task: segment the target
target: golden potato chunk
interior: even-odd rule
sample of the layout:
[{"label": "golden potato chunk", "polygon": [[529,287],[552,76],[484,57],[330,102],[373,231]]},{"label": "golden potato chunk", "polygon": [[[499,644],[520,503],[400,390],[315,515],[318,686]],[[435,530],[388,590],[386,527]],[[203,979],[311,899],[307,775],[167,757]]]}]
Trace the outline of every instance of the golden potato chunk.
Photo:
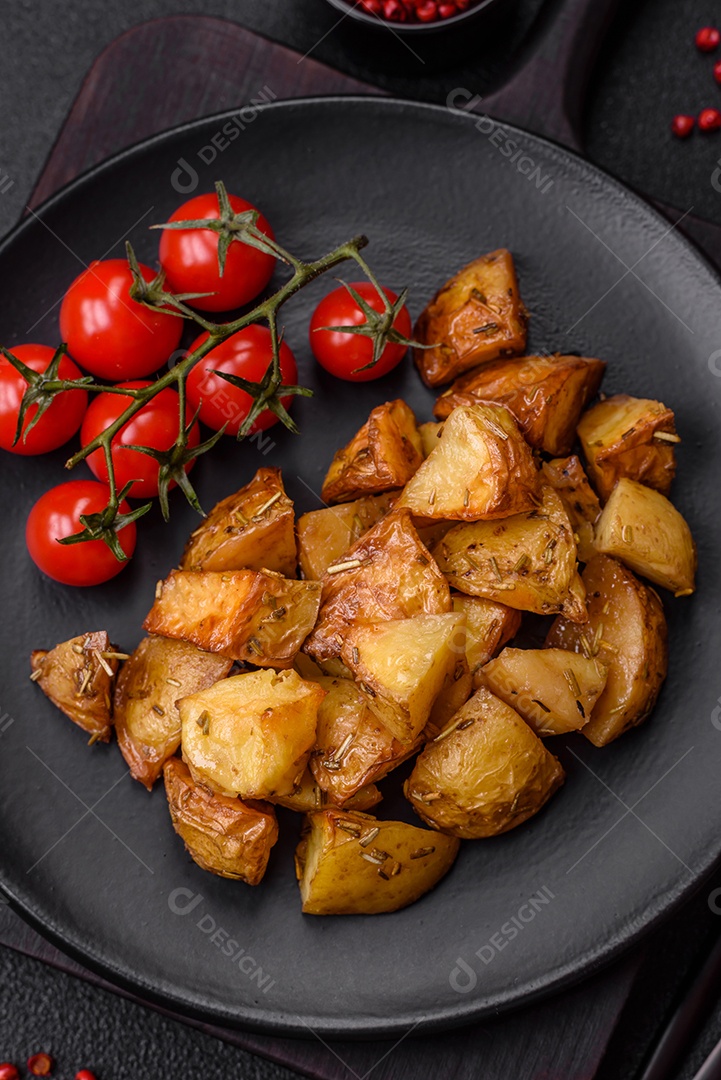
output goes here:
[{"label": "golden potato chunk", "polygon": [[394,509],[357,541],[339,561],[330,566],[323,578],[322,601],[317,625],[305,643],[304,650],[320,662],[339,656],[348,628],[354,624],[367,624],[387,619],[408,618],[418,614],[440,614],[450,611],[450,592],[446,581],[413,527],[410,511]]},{"label": "golden potato chunk", "polygon": [[595,547],[599,553],[617,557],[632,569],[656,584],[668,589],[678,596],[685,596],[694,592],[697,558],[695,544],[688,525],[682,516],[665,496],[651,488],[623,477],[617,484],[608,501],[596,526]]},{"label": "golden potato chunk", "polygon": [[442,287],[418,319],[414,331],[414,339],[431,348],[413,349],[414,360],[425,383],[432,387],[445,383],[472,367],[500,357],[523,353],[526,345],[527,314],[520,298],[512,255],[505,249],[498,249],[475,260],[462,269]]},{"label": "golden potato chunk", "polygon": [[441,570],[454,588],[471,595],[481,596],[517,609],[546,614],[562,611],[572,618],[585,622],[586,616],[582,591],[578,588],[576,565],[576,546],[572,529],[561,499],[553,489],[547,487],[542,490],[542,504],[531,512],[512,516],[499,521],[481,521],[456,525],[433,549],[433,554]]},{"label": "golden potato chunk", "polygon": [[521,623],[521,612],[502,604],[484,598],[454,593],[451,598],[453,610],[466,616],[466,656],[474,689],[481,685],[480,669],[501,649],[503,645],[518,633]]},{"label": "golden potato chunk", "polygon": [[436,446],[403,490],[396,507],[408,507],[415,516],[424,519],[476,520],[502,518],[537,506],[538,471],[532,453],[507,409],[498,405],[479,405],[457,408],[445,422]]},{"label": "golden potato chunk", "polygon": [[203,869],[222,877],[242,881],[250,885],[258,885],[265,873],[271,849],[278,839],[278,826],[272,806],[266,803],[251,801],[247,802],[221,795],[194,781],[186,764],[173,756],[165,764],[163,770],[166,791],[173,827],[183,841],[193,861]]},{"label": "golden potato chunk", "polygon": [[556,490],[562,500],[576,537],[578,559],[584,563],[589,561],[595,553],[594,540],[594,526],[600,515],[601,509],[599,499],[591,487],[578,457],[574,455],[566,458],[559,458],[542,464],[543,480]]},{"label": "golden potato chunk", "polygon": [[279,468],[262,468],[258,470],[250,483],[217,504],[191,536],[182,558],[181,570],[231,571],[245,569],[274,571],[289,577],[295,577],[297,560],[293,502],[286,496]]},{"label": "golden potato chunk", "polygon": [[309,767],[320,788],[327,793],[329,803],[343,807],[355,795],[382,778],[414,752],[415,744],[409,747],[395,738],[370,708],[368,696],[350,679],[319,676],[318,681],[327,694],[318,710],[316,744],[311,754]]},{"label": "golden potato chunk", "polygon": [[318,708],[326,693],[317,683],[304,680],[294,671],[277,672],[266,670],[244,673],[224,679],[207,689],[181,699],[178,705],[182,724],[182,754],[195,779],[224,794],[260,799],[292,794],[303,776],[315,738]]},{"label": "golden potato chunk", "polygon": [[187,642],[152,636],[143,639],[122,668],[117,678],[114,695],[113,712],[118,744],[132,776],[150,790],[160,774],[166,760],[172,757],[180,745],[181,723],[176,703],[178,699],[209,687],[227,675],[234,661],[219,655],[201,651]]},{"label": "golden potato chunk", "polygon": [[564,773],[560,764],[518,713],[482,686],[456,715],[451,722],[420,754],[403,791],[422,820],[432,827],[455,836],[469,839],[493,836],[516,827],[538,812],[564,780]]},{"label": "golden potato chunk", "polygon": [[376,496],[369,496],[350,502],[306,513],[298,519],[297,528],[300,570],[305,579],[320,580],[329,566],[343,556],[350,546],[379,521],[390,508],[396,496],[389,492]]},{"label": "golden potato chunk", "polygon": [[593,709],[590,720],[581,731],[595,746],[604,746],[627,730],[641,723],[652,711],[666,675],[668,659],[666,622],[661,602],[655,592],[638,581],[631,572],[614,559],[601,555],[591,560],[584,570],[583,578],[587,593],[589,621],[583,628],[561,616],[553,624],[545,642],[550,648],[571,650],[598,660],[608,668],[605,688]]},{"label": "golden potato chunk", "polygon": [[[327,807],[338,805],[330,796],[326,790],[319,786],[309,769],[306,769],[296,789],[289,795],[282,795],[274,796],[272,801],[288,809],[302,813],[307,813]],[[382,801],[382,794],[375,784],[369,784],[360,788],[343,804],[346,809],[365,811],[372,808]]]},{"label": "golden potato chunk", "polygon": [[321,493],[323,501],[330,503],[354,500],[364,495],[374,494],[403,487],[422,462],[422,446],[414,413],[403,400],[397,399],[374,408],[367,421],[346,447],[336,453],[325,478]]},{"label": "golden potato chunk", "polygon": [[304,913],[316,915],[373,914],[398,910],[414,902],[436,885],[452,866],[459,848],[458,840],[398,821],[380,821],[369,815],[338,810],[326,810],[308,815],[306,830],[296,851],[296,871],[299,882]]},{"label": "golden potato chunk", "polygon": [[436,737],[460,708],[464,705],[472,694],[474,681],[465,652],[461,655],[456,657],[455,667],[449,671],[431,709],[428,721],[424,727],[421,738],[425,742]]},{"label": "golden potato chunk", "polygon": [[444,686],[446,678],[454,673],[459,656],[465,657],[465,619],[462,614],[450,613],[437,615],[418,615],[411,619],[393,620],[349,628],[341,652],[342,659],[353,673],[361,689],[369,695],[369,705],[385,726],[400,742],[409,745],[419,736],[428,721],[434,702]]},{"label": "golden potato chunk", "polygon": [[120,655],[112,646],[105,631],[84,634],[59,644],[50,650],[34,650],[31,655],[31,678],[63,713],[91,736],[90,744],[98,741],[109,742],[112,723],[112,692]]},{"label": "golden potato chunk", "polygon": [[483,668],[482,675],[484,682],[493,693],[517,711],[539,736],[553,735],[581,729],[589,721],[592,710],[606,683],[607,667],[600,660],[562,649],[522,649],[506,648]]},{"label": "golden potato chunk", "polygon": [[607,500],[619,479],[626,477],[668,494],[676,467],[674,446],[681,440],[676,433],[673,411],[660,402],[619,394],[608,398],[589,409],[580,420],[578,431],[590,478],[602,500]]},{"label": "golden potato chunk", "polygon": [[443,424],[431,421],[420,424],[418,429],[420,434],[423,454],[424,458],[428,456],[437,444],[438,439],[442,430]]},{"label": "golden potato chunk", "polygon": [[221,573],[210,571],[173,571],[158,587],[155,603],[142,625],[149,633],[187,641],[206,651],[218,653],[234,660],[249,662],[257,666],[289,667],[315,622],[320,604],[321,583],[291,580],[269,572],[245,570]]},{"label": "golden potato chunk", "polygon": [[504,406],[511,412],[526,440],[531,446],[555,455],[567,454],[573,445],[580,416],[586,405],[597,393],[604,373],[605,363],[597,359],[558,354],[496,360],[462,376],[436,400],[434,415],[442,421],[457,407],[491,402]]}]

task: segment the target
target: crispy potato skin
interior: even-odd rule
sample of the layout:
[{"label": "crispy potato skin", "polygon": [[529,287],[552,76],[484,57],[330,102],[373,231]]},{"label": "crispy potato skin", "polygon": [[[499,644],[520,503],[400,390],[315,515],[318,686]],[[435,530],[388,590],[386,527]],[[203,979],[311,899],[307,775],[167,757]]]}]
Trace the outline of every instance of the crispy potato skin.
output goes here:
[{"label": "crispy potato skin", "polygon": [[315,740],[318,708],[326,693],[318,684],[301,679],[295,671],[274,672],[266,670],[245,673],[222,680],[211,687],[182,699],[178,704],[182,723],[182,754],[195,779],[226,795],[264,799],[293,794],[303,775]]},{"label": "crispy potato skin", "polygon": [[466,616],[466,656],[472,679],[472,687],[476,690],[481,684],[481,668],[510,640],[519,632],[522,617],[520,612],[503,604],[480,597],[468,596],[461,593],[452,593],[452,609]]},{"label": "crispy potato skin", "polygon": [[504,405],[514,417],[527,442],[533,447],[554,455],[568,454],[573,445],[580,416],[586,405],[598,392],[606,365],[598,359],[556,354],[552,356],[535,356],[499,359],[461,376],[436,402],[433,414],[440,420],[445,420],[456,407],[488,402]]},{"label": "crispy potato skin", "polygon": [[331,565],[322,580],[322,602],[316,627],[305,642],[304,650],[321,663],[339,656],[348,628],[354,624],[362,625],[387,619],[409,618],[417,614],[440,614],[450,611],[450,593],[448,584],[420,539],[413,525],[409,511],[394,509],[354,544],[336,565],[355,564],[336,573]]},{"label": "crispy potato skin", "polygon": [[245,570],[221,573],[209,571],[172,571],[161,585],[154,604],[143,625],[149,633],[187,641],[206,651],[220,654],[234,660],[250,662],[257,666],[289,667],[316,620],[321,594],[321,583],[296,581],[266,572]]},{"label": "crispy potato skin", "polygon": [[316,915],[373,914],[398,910],[414,902],[433,887],[450,869],[458,852],[459,842],[452,837],[444,836],[399,821],[380,821],[368,815],[337,810],[326,810],[308,815],[306,830],[296,852],[296,872],[299,880],[304,913]]},{"label": "crispy potato skin", "polygon": [[408,507],[416,518],[423,520],[485,520],[505,517],[537,506],[538,470],[532,453],[512,416],[505,407],[492,404],[476,404],[457,408],[446,420],[436,446],[404,489],[396,507]]},{"label": "crispy potato skin", "polygon": [[695,589],[695,575],[697,563],[696,547],[688,525],[685,520],[668,499],[659,492],[627,478],[622,478],[615,487],[596,526],[595,547],[598,552],[618,558],[636,572],[679,596],[690,595]]},{"label": "crispy potato skin", "polygon": [[513,515],[500,521],[481,521],[454,526],[432,550],[440,569],[454,588],[471,595],[481,596],[517,609],[546,614],[564,611],[572,618],[585,621],[586,615],[582,591],[577,580],[576,561],[576,546],[569,520],[560,497],[552,488],[546,486],[542,491],[542,504],[530,513]]},{"label": "crispy potato skin", "polygon": [[636,579],[633,573],[614,559],[599,554],[589,562],[583,573],[587,596],[589,621],[586,627],[580,627],[561,616],[552,624],[545,645],[591,655],[606,665],[608,673],[605,688],[593,709],[590,720],[581,731],[595,746],[603,746],[643,721],[652,711],[667,672],[668,658],[667,630],[663,607],[656,593]]},{"label": "crispy potato skin", "polygon": [[379,521],[391,507],[396,497],[389,492],[376,496],[367,496],[354,501],[306,513],[298,519],[297,528],[300,569],[303,577],[309,580],[320,580],[329,566],[340,559],[345,553],[365,532]]},{"label": "crispy potato skin", "polygon": [[279,468],[262,468],[258,470],[250,483],[217,504],[191,536],[181,562],[181,569],[192,570],[229,571],[246,569],[275,571],[289,577],[295,577],[297,560],[293,502],[286,496]]},{"label": "crispy potato skin", "polygon": [[417,320],[413,337],[422,344],[433,347],[413,350],[414,360],[424,382],[432,388],[447,382],[471,368],[499,357],[523,353],[526,345],[527,313],[520,299],[513,258],[507,249],[497,249],[469,263],[442,287]]},{"label": "crispy potato skin", "polygon": [[194,782],[188,768],[179,758],[171,757],[163,767],[165,787],[173,827],[182,839],[193,861],[203,869],[219,876],[255,885],[259,884],[265,873],[271,849],[278,839],[278,826],[272,806],[261,802],[244,802],[215,793],[203,785]]},{"label": "crispy potato skin", "polygon": [[407,797],[420,817],[433,828],[458,837],[473,839],[497,835],[518,826],[539,811],[563,781],[564,773],[560,764],[518,714],[485,687],[481,687],[456,715],[446,729],[422,751],[404,788]]},{"label": "crispy potato skin", "polygon": [[310,758],[310,769],[319,787],[327,793],[329,802],[342,806],[363,789],[384,777],[415,751],[417,743],[409,747],[395,738],[370,708],[368,696],[350,679],[319,676],[317,680],[327,693],[318,710],[316,742]]},{"label": "crispy potato skin", "polygon": [[562,500],[577,539],[577,554],[581,562],[587,562],[595,555],[594,538],[594,527],[601,513],[601,507],[598,497],[592,489],[578,457],[574,455],[564,458],[558,458],[542,464],[543,480],[556,490]]},{"label": "crispy potato skin", "polygon": [[211,686],[229,673],[233,662],[228,658],[202,651],[187,642],[151,636],[143,639],[130,657],[122,666],[115,685],[113,713],[118,744],[132,776],[150,790],[162,771],[165,761],[174,755],[180,744],[181,723],[176,700]]},{"label": "crispy potato skin", "polygon": [[455,673],[459,658],[465,659],[465,616],[451,612],[437,615],[418,615],[411,619],[393,620],[349,628],[341,653],[342,658],[352,672],[362,690],[370,695],[369,705],[392,734],[405,745],[411,745],[422,732],[429,718],[434,704],[449,678]]},{"label": "crispy potato skin", "polygon": [[551,648],[539,649],[520,649],[506,648],[482,670],[483,681],[494,694],[517,711],[540,737],[580,730],[589,721],[594,706],[606,684],[608,668],[600,660],[586,657],[572,651]]},{"label": "crispy potato skin", "polygon": [[423,459],[422,445],[415,417],[408,405],[399,398],[373,409],[367,422],[347,445],[336,453],[324,481],[321,496],[326,503],[344,502],[402,487],[414,473]]},{"label": "crispy potato skin", "polygon": [[676,468],[674,443],[680,441],[676,434],[674,413],[661,402],[619,394],[608,398],[589,409],[580,420],[578,431],[590,478],[603,501],[609,497],[618,480],[625,477],[640,482],[665,494],[669,492]]},{"label": "crispy potato skin", "polygon": [[[313,775],[308,768],[300,781],[296,790],[289,795],[277,795],[271,801],[293,811],[303,813],[309,813],[329,806],[333,807],[338,805],[328,792],[321,788],[315,780]],[[368,784],[357,790],[344,804],[345,808],[351,810],[366,811],[372,808],[382,801],[382,794],[375,784]]]},{"label": "crispy potato skin", "polygon": [[103,655],[115,651],[105,631],[84,634],[57,645],[49,651],[34,650],[30,657],[33,679],[51,701],[76,724],[91,736],[91,741],[109,742],[112,724],[112,692],[118,665],[118,658]]}]

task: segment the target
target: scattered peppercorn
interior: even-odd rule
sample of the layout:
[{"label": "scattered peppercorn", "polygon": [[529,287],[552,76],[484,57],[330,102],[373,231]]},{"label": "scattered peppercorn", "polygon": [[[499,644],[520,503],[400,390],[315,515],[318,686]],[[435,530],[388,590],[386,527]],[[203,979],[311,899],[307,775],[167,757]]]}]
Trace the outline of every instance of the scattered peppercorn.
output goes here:
[{"label": "scattered peppercorn", "polygon": [[0,1063],[0,1080],[19,1080],[20,1075],[16,1066],[11,1063],[6,1062],[4,1063]]},{"label": "scattered peppercorn", "polygon": [[467,10],[475,0],[360,0],[360,5],[365,12],[390,22],[415,24],[433,22],[447,19]]},{"label": "scattered peppercorn", "polygon": [[721,34],[717,28],[708,26],[700,29],[695,36],[696,47],[703,52],[711,52],[715,50],[721,41]]},{"label": "scattered peppercorn", "polygon": [[671,129],[674,135],[679,138],[687,138],[692,132],[695,125],[695,118],[689,115],[679,114],[672,119]]},{"label": "scattered peppercorn", "polygon": [[698,126],[700,131],[707,132],[715,131],[721,128],[721,111],[714,108],[706,108],[699,113],[698,120]]},{"label": "scattered peppercorn", "polygon": [[49,1076],[52,1072],[54,1063],[52,1057],[45,1053],[39,1053],[30,1057],[27,1062],[27,1069],[35,1076]]},{"label": "scattered peppercorn", "polygon": [[89,1070],[83,1069],[76,1073],[75,1080],[96,1080],[95,1074]]}]

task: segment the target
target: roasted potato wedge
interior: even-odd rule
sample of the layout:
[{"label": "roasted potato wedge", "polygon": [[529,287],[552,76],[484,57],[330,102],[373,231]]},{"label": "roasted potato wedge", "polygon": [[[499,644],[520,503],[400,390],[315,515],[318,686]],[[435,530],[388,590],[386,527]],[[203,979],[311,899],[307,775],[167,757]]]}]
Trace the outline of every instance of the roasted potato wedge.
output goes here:
[{"label": "roasted potato wedge", "polygon": [[370,528],[377,524],[390,508],[395,497],[391,492],[375,496],[369,496],[350,502],[306,513],[298,519],[297,528],[300,570],[305,579],[320,580],[329,566],[340,559],[351,546]]},{"label": "roasted potato wedge", "polygon": [[562,500],[576,537],[578,559],[582,562],[587,562],[595,555],[594,538],[594,526],[600,515],[601,509],[599,499],[591,487],[578,457],[574,456],[556,459],[542,463],[543,480],[558,492]]},{"label": "roasted potato wedge", "polygon": [[609,397],[593,406],[583,415],[578,426],[578,434],[586,460],[589,476],[602,500],[607,500],[619,478],[627,478],[638,481],[665,494],[669,492],[676,468],[674,447],[681,439],[676,435],[674,413],[661,402],[620,394]]},{"label": "roasted potato wedge", "polygon": [[288,577],[295,577],[297,560],[293,502],[286,496],[279,468],[262,468],[258,470],[250,483],[217,504],[191,536],[184,553],[180,568],[185,570],[232,571],[244,569],[275,571]]},{"label": "roasted potato wedge", "polygon": [[505,249],[498,249],[475,260],[462,269],[442,287],[420,316],[414,330],[414,337],[420,344],[432,347],[413,350],[414,360],[425,383],[432,388],[447,382],[476,365],[501,357],[522,353],[526,346],[527,314],[520,298],[512,255]]},{"label": "roasted potato wedge", "polygon": [[221,573],[210,571],[174,571],[158,586],[155,603],[142,625],[149,633],[187,641],[208,652],[215,652],[234,660],[249,662],[257,666],[289,667],[316,621],[321,595],[321,583],[291,580],[274,573],[246,570]]},{"label": "roasted potato wedge", "polygon": [[597,552],[618,558],[636,572],[679,596],[689,595],[695,591],[696,549],[688,524],[668,499],[658,491],[630,479],[622,478],[616,485],[596,525],[595,544]]},{"label": "roasted potato wedge", "polygon": [[587,657],[575,652],[557,648],[535,649],[506,648],[483,668],[482,675],[484,683],[498,697],[516,710],[539,736],[553,735],[581,729],[589,720],[594,706],[605,687],[608,669],[598,658]]},{"label": "roasted potato wedge", "polygon": [[382,778],[414,752],[416,745],[408,747],[393,736],[370,708],[368,696],[351,679],[335,678],[321,676],[317,680],[327,693],[318,710],[316,742],[310,758],[310,769],[318,784],[328,795],[328,802],[340,806],[345,806],[351,798]]},{"label": "roasted potato wedge", "polygon": [[460,708],[466,703],[473,691],[473,679],[465,651],[463,655],[457,657],[455,667],[447,674],[442,687],[434,702],[427,722],[423,730],[421,738],[425,742],[436,737]]},{"label": "roasted potato wedge", "polygon": [[465,658],[465,616],[452,612],[438,615],[418,615],[411,619],[393,620],[349,628],[341,652],[342,659],[353,673],[361,689],[369,695],[369,705],[392,735],[407,746],[413,743],[422,732],[430,716],[433,705],[449,676],[453,677],[459,657]]},{"label": "roasted potato wedge", "polygon": [[338,810],[326,810],[308,815],[306,830],[296,851],[296,872],[299,880],[304,913],[317,915],[370,914],[395,911],[414,902],[431,889],[450,870],[458,851],[459,841],[398,821],[379,821],[369,815]]},{"label": "roasted potato wedge", "polygon": [[195,779],[224,794],[260,799],[292,794],[303,776],[315,739],[318,708],[326,693],[317,683],[304,680],[294,671],[277,672],[266,670],[249,672],[229,677],[204,690],[180,700],[178,707],[181,715],[183,757]]},{"label": "roasted potato wedge", "polygon": [[590,720],[581,731],[595,746],[604,746],[627,730],[641,723],[653,709],[666,674],[668,660],[666,622],[661,602],[655,592],[638,581],[630,571],[614,559],[599,554],[588,563],[583,574],[588,600],[589,622],[584,628],[561,616],[553,624],[545,642],[550,648],[571,650],[598,660],[608,668],[605,688],[592,711]]},{"label": "roasted potato wedge", "polygon": [[387,619],[408,618],[418,614],[440,614],[450,611],[450,592],[446,581],[418,536],[408,510],[394,509],[354,544],[340,561],[330,566],[323,578],[322,602],[317,625],[304,644],[304,650],[321,663],[339,655],[348,629],[352,624],[367,624]]},{"label": "roasted potato wedge", "polygon": [[527,442],[533,447],[554,455],[568,454],[575,440],[576,430],[583,409],[598,391],[606,364],[598,359],[559,354],[496,360],[462,376],[435,401],[434,414],[439,420],[445,420],[456,407],[490,402],[505,406],[514,417]]},{"label": "roasted potato wedge", "polygon": [[90,743],[97,741],[109,742],[112,723],[112,692],[120,655],[111,644],[105,630],[81,635],[59,644],[50,650],[34,650],[31,655],[31,678],[63,713],[91,736]]},{"label": "roasted potato wedge", "polygon": [[434,559],[453,587],[471,595],[482,596],[514,608],[544,614],[562,611],[572,618],[585,621],[586,615],[582,591],[578,585],[576,567],[576,546],[572,529],[561,499],[553,489],[546,487],[542,491],[542,504],[529,513],[517,514],[499,521],[481,521],[454,526],[433,549]]},{"label": "roasted potato wedge", "polygon": [[[326,807],[338,805],[330,796],[327,791],[319,786],[310,770],[306,769],[295,791],[289,795],[274,796],[272,801],[288,809],[302,813],[307,813],[322,809]],[[360,788],[343,804],[345,808],[351,810],[366,811],[372,808],[382,801],[382,794],[375,784],[369,784]]]},{"label": "roasted potato wedge", "polygon": [[480,669],[510,640],[518,633],[521,623],[521,613],[505,605],[480,597],[475,597],[454,593],[451,598],[453,610],[466,616],[466,656],[472,679],[472,687],[477,689],[481,682]]},{"label": "roasted potato wedge", "polygon": [[418,519],[470,520],[502,518],[537,506],[538,470],[531,451],[508,410],[501,406],[479,404],[456,409],[445,422],[436,446],[403,490],[396,507],[407,507]]},{"label": "roasted potato wedge", "polygon": [[172,757],[180,745],[181,723],[176,703],[178,699],[207,688],[228,675],[234,661],[220,655],[201,651],[188,642],[153,636],[143,639],[121,669],[115,684],[113,714],[118,744],[132,776],[150,790],[162,771],[165,761]]},{"label": "roasted potato wedge", "polygon": [[564,780],[562,766],[519,715],[485,687],[480,687],[445,728],[420,754],[404,789],[407,797],[420,817],[432,827],[455,836],[469,839],[493,836],[512,829],[537,813]]},{"label": "roasted potato wedge", "polygon": [[424,458],[428,456],[437,444],[443,425],[443,423],[430,421],[420,424],[418,428],[421,439],[422,449]]},{"label": "roasted potato wedge", "polygon": [[367,421],[346,447],[336,453],[323,483],[321,498],[328,503],[346,502],[366,495],[375,494],[403,487],[419,466],[423,458],[421,441],[414,414],[404,401],[397,399],[374,408]]},{"label": "roasted potato wedge", "polygon": [[165,786],[173,827],[183,841],[193,861],[203,869],[222,877],[257,885],[263,879],[271,849],[278,839],[278,827],[273,807],[266,803],[251,801],[247,802],[221,795],[194,781],[186,764],[173,756],[163,766]]}]

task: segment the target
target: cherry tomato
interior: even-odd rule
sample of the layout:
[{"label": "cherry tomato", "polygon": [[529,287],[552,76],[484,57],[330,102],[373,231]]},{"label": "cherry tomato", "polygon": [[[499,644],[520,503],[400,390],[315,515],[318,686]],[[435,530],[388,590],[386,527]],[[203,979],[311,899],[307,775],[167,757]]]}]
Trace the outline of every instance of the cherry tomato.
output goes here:
[{"label": "cherry tomato", "polygon": [[[227,423],[226,434],[235,435],[249,412],[252,401],[251,396],[241,389],[233,386],[212,371],[217,370],[238,376],[254,382],[261,381],[272,359],[271,336],[267,327],[253,324],[236,333],[210,351],[191,371],[187,380],[187,397],[193,408],[200,406],[200,419],[211,428],[217,431]],[[291,349],[283,342],[280,349],[280,368],[284,384],[297,383],[297,366]],[[260,414],[251,427],[250,433],[267,429],[279,421],[271,411],[267,410]],[[189,348],[191,352],[207,339],[207,333],[202,333]],[[292,396],[286,396],[280,399],[287,410],[292,400]]]},{"label": "cherry tomato", "polygon": [[[166,272],[168,285],[171,291],[178,293],[212,293],[213,295],[192,300],[193,306],[206,311],[226,311],[243,305],[254,299],[266,286],[273,272],[275,260],[272,256],[241,242],[233,241],[227,252],[224,274],[220,277],[218,262],[218,234],[210,229],[166,230],[162,232],[160,244],[160,262]],[[197,196],[185,203],[172,214],[170,221],[215,219],[219,217],[218,197],[214,192]],[[257,209],[243,198],[229,195],[231,206],[235,214]],[[261,213],[257,220],[257,228],[273,240],[274,233],[267,219]]]},{"label": "cherry tomato", "polygon": [[[179,401],[177,392],[169,387],[160,392],[139,410],[112,439],[112,453],[117,487],[121,490],[130,480],[135,481],[130,493],[132,498],[151,497],[158,494],[159,461],[146,454],[124,448],[124,444],[144,445],[160,451],[167,450],[175,443],[179,433]],[[81,443],[83,448],[113,423],[130,404],[131,398],[111,393],[100,393],[90,404],[81,428]],[[101,448],[92,452],[86,460],[93,473],[101,481],[108,483],[108,472],[104,452]],[[197,446],[200,440],[200,427],[195,423],[188,438],[188,446]],[[152,384],[142,380],[118,384],[125,389],[141,389]],[[186,404],[186,426],[192,420],[193,410]],[[186,466],[186,472],[190,471],[194,462],[190,461]],[[168,487],[176,486],[174,481]]]},{"label": "cherry tomato", "polygon": [[[28,385],[23,377],[4,356],[0,356],[0,447],[21,455],[35,455],[56,449],[68,441],[79,428],[87,406],[87,392],[83,390],[64,391],[55,398],[34,427],[13,446],[21,402]],[[46,371],[55,354],[55,350],[45,345],[25,344],[9,350],[31,370],[40,373]],[[81,378],[82,372],[68,356],[62,356],[58,370],[58,378],[70,380]],[[27,412],[23,427],[24,434],[37,411],[37,405],[32,405]]]},{"label": "cherry tomato", "polygon": [[[101,539],[70,545],[60,545],[57,540],[81,531],[80,515],[101,512],[107,505],[109,490],[107,485],[91,480],[75,480],[56,486],[40,497],[31,510],[26,525],[26,543],[30,556],[41,571],[55,580],[67,585],[86,586],[101,583],[117,575],[128,562],[120,562]],[[120,544],[128,559],[133,554],[136,543],[136,526],[132,521],[118,532]],[[130,512],[128,505],[124,500],[120,505],[121,514]]]},{"label": "cherry tomato", "polygon": [[[142,378],[157,370],[177,347],[181,336],[183,320],[173,315],[154,312],[131,299],[128,291],[133,279],[126,260],[112,259],[94,262],[76,278],[65,294],[60,311],[60,330],[71,354],[83,367],[96,376],[110,380]],[[151,281],[155,275],[150,268],[141,264],[140,269],[145,281]]]},{"label": "cherry tomato", "polygon": [[[367,321],[364,313],[345,287],[341,286],[327,295],[316,307],[310,323],[310,344],[317,361],[330,373],[347,381],[362,382],[373,380],[385,375],[398,365],[408,349],[404,344],[388,343],[375,366],[363,371],[359,370],[372,361],[373,345],[371,338],[362,335],[322,329],[326,327],[361,325]],[[383,303],[375,287],[370,282],[352,283],[352,287],[374,311],[383,312]],[[407,309],[404,305],[392,325],[405,338],[411,337],[411,320]],[[391,303],[395,303],[397,295],[390,290],[383,288]]]}]

